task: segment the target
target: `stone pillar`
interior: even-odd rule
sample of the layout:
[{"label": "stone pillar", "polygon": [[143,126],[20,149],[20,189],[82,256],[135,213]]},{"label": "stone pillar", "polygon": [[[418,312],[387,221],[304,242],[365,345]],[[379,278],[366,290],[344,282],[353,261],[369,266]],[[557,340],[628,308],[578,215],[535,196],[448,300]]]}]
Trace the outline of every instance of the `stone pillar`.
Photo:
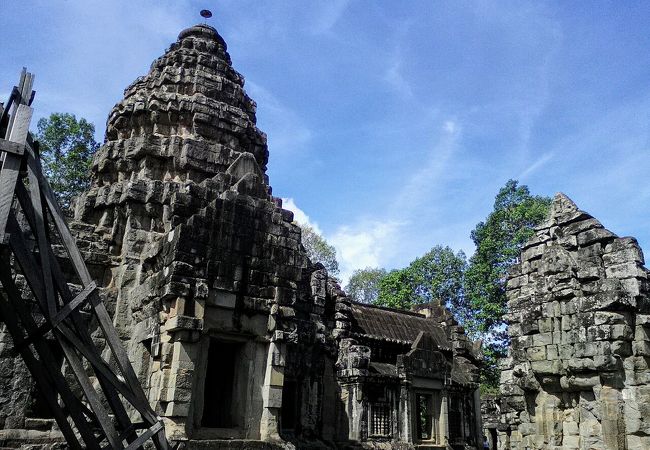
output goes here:
[{"label": "stone pillar", "polygon": [[483,444],[483,426],[482,422],[480,392],[479,388],[474,390],[473,398],[474,406],[474,410],[475,420],[474,418],[475,426],[474,432],[476,439],[477,445],[480,449]]},{"label": "stone pillar", "polygon": [[413,433],[412,428],[413,420],[412,416],[413,412],[411,407],[412,401],[409,390],[409,386],[403,383],[400,387],[399,414],[398,415],[400,422],[399,432],[400,434],[400,441],[409,443],[413,441]]},{"label": "stone pillar", "polygon": [[282,392],[284,381],[284,373],[286,344],[276,341],[271,341],[269,346],[266,369],[262,393],[263,399],[263,409],[260,427],[260,434],[261,440],[266,441],[281,440],[279,433],[281,406],[282,408]]},{"label": "stone pillar", "polygon": [[602,410],[602,418],[601,420],[604,449],[609,450],[627,450],[625,434],[626,434],[625,425],[623,414],[623,399],[620,391],[607,386],[603,386],[600,391],[600,403]]},{"label": "stone pillar", "polygon": [[355,383],[347,386],[349,395],[349,399],[348,403],[349,407],[348,411],[350,428],[349,429],[349,439],[355,441],[361,441],[363,437],[363,418],[364,414],[363,401],[362,385],[358,383]]},{"label": "stone pillar", "polygon": [[441,433],[443,438],[442,441],[443,444],[448,445],[449,441],[449,419],[448,415],[449,407],[449,396],[447,390],[441,390],[441,405],[439,427]]},{"label": "stone pillar", "polygon": [[199,346],[198,342],[203,323],[201,319],[185,316],[176,316],[167,320],[161,330],[162,352],[160,392],[158,398],[163,410],[162,414],[165,419],[167,434],[171,439],[187,439],[188,425],[188,419],[193,398],[193,378],[199,352]]}]

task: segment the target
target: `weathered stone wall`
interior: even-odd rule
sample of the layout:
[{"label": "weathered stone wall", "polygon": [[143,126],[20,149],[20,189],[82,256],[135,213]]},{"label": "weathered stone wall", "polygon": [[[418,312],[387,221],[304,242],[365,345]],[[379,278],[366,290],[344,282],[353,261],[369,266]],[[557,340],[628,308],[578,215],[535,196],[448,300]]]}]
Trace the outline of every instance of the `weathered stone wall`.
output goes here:
[{"label": "weathered stone wall", "polygon": [[581,210],[566,196],[559,194],[554,199],[549,217],[523,249],[520,262],[512,269],[507,283],[509,332],[511,345],[501,376],[501,402],[500,449],[585,449],[638,450],[650,448],[650,312],[648,278],[641,249],[634,238],[620,238],[606,229],[594,218]]}]

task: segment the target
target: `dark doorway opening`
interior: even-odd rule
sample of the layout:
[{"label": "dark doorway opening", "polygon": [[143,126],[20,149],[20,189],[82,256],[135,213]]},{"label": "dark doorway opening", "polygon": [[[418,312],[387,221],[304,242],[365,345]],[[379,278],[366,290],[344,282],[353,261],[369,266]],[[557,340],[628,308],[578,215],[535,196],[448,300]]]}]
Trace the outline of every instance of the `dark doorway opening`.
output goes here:
[{"label": "dark doorway opening", "polygon": [[282,390],[281,425],[281,429],[284,434],[289,436],[293,435],[295,431],[298,413],[297,409],[298,407],[298,385],[294,379],[285,378]]},{"label": "dark doorway opening", "polygon": [[491,428],[490,430],[489,428],[490,436],[490,450],[497,450],[497,444],[498,440],[497,433],[497,429],[495,428]]},{"label": "dark doorway opening", "polygon": [[238,343],[230,343],[211,338],[209,344],[207,368],[204,383],[203,413],[201,423],[201,427],[216,428],[232,428],[238,425],[233,413],[233,402],[235,383],[236,367],[242,345]]}]

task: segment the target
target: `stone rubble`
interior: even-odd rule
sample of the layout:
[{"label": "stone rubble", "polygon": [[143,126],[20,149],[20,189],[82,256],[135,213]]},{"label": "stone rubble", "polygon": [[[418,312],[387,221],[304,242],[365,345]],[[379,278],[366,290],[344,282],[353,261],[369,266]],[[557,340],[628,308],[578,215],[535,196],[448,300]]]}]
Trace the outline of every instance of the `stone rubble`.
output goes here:
[{"label": "stone rubble", "polygon": [[603,227],[601,223],[580,209],[565,195],[557,194],[553,202],[549,218],[522,249],[520,261],[510,272],[507,284],[508,308],[507,322],[511,345],[501,373],[501,422],[499,426],[499,448],[503,450],[545,449],[580,450],[596,449],[619,450],[650,449],[650,289],[642,252],[634,238],[620,238]]}]

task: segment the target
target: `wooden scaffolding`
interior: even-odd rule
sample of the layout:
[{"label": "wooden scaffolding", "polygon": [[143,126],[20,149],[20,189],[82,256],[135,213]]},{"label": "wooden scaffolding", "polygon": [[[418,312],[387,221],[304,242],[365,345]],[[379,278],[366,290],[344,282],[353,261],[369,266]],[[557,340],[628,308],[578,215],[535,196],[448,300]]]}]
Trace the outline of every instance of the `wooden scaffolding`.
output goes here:
[{"label": "wooden scaffolding", "polygon": [[[151,442],[160,450],[169,448],[161,418],[152,410],[93,281],[47,180],[43,174],[38,154],[38,145],[28,131],[32,115],[33,75],[23,69],[18,86],[14,87],[8,101],[0,111],[0,171],[0,317],[11,336],[16,353],[21,355],[51,411],[65,439],[72,449],[138,449]],[[52,247],[53,241],[64,247],[75,273],[66,277]],[[92,333],[107,342],[102,353],[92,341],[90,323],[97,323]],[[63,365],[56,361],[54,354],[62,354],[66,360]],[[18,282],[22,277],[30,292],[20,288]],[[74,296],[70,283],[83,288]]]}]

